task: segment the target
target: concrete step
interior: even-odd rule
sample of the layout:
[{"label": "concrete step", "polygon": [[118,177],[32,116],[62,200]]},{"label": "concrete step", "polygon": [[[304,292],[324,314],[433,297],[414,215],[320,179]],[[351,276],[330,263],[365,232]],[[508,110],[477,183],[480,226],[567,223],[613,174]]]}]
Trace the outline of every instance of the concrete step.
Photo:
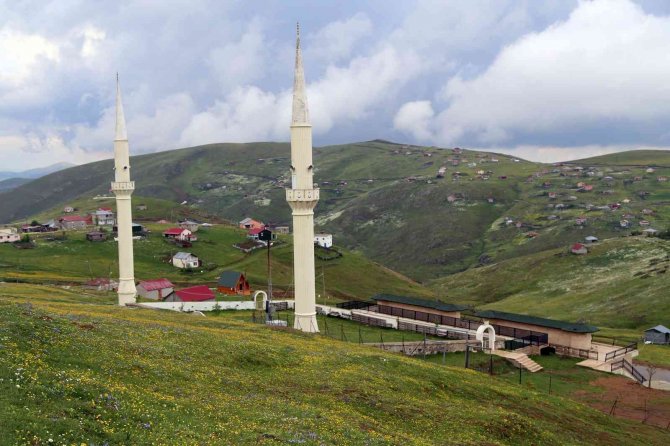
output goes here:
[{"label": "concrete step", "polygon": [[494,354],[503,357],[507,359],[511,362],[518,367],[523,368],[533,373],[543,370],[542,366],[534,361],[525,354],[516,352],[512,352],[501,350],[497,351],[494,351]]}]

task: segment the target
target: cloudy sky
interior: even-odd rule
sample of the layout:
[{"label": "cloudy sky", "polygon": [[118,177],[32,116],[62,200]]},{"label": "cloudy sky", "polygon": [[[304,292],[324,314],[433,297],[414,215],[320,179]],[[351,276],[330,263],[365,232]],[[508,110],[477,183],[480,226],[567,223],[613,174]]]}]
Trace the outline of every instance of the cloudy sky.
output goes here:
[{"label": "cloudy sky", "polygon": [[164,0],[156,1],[0,0],[0,170],[20,170],[65,161],[80,163],[111,157],[115,72],[120,73],[132,153],[143,153],[215,142],[287,141],[288,133],[296,20],[300,21],[315,145],[323,145],[381,138],[400,142],[501,150],[534,160],[553,161],[634,148],[670,148],[670,2],[663,0],[569,0],[354,1],[265,0],[249,1]]}]

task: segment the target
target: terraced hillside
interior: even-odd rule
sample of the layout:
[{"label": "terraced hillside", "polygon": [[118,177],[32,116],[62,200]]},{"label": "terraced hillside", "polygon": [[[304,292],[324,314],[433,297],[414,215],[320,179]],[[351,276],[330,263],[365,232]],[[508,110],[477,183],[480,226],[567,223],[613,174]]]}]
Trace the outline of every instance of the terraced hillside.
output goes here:
[{"label": "terraced hillside", "polygon": [[[315,149],[315,178],[323,194],[316,211],[317,229],[334,233],[335,244],[363,252],[369,258],[423,282],[484,264],[565,246],[592,234],[603,240],[650,228],[665,229],[670,221],[669,155],[658,151],[636,151],[557,165],[542,165],[491,153],[401,145],[378,140]],[[289,172],[289,146],[282,143],[253,143],[249,144],[217,144],[133,157],[133,176],[137,184],[137,200],[162,199],[162,211],[143,216],[147,218],[168,218],[192,212],[234,221],[250,216],[269,222],[291,224],[290,210],[283,198]],[[110,160],[71,168],[24,185],[1,197],[0,221],[24,220],[47,211],[55,217],[64,204],[107,193],[112,173]],[[435,178],[443,166],[443,178]]]},{"label": "terraced hillside", "polygon": [[91,295],[83,296],[58,288],[0,284],[0,445],[100,444],[220,444],[253,445],[293,444],[316,445],[448,445],[452,444],[529,445],[667,445],[669,433],[661,429],[608,416],[580,403],[499,380],[477,372],[438,365],[335,340],[240,322],[227,318],[205,318],[176,313],[119,308],[106,299]]}]

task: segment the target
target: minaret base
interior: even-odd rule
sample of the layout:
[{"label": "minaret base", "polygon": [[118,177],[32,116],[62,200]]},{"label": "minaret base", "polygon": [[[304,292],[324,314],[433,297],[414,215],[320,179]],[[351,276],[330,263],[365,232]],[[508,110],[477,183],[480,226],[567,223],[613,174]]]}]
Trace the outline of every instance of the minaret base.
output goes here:
[{"label": "minaret base", "polygon": [[136,298],[137,294],[135,285],[134,280],[130,279],[120,279],[119,284],[118,293],[118,306],[125,306],[128,304],[132,304],[136,303]]},{"label": "minaret base", "polygon": [[312,313],[306,314],[295,313],[294,324],[294,328],[303,332],[311,333],[315,333],[319,332],[317,319],[316,317],[316,313]]}]

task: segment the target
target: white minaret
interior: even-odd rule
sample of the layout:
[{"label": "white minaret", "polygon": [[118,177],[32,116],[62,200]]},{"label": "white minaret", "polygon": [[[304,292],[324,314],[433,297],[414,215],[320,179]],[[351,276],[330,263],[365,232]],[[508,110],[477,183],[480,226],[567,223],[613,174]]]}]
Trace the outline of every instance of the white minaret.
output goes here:
[{"label": "white minaret", "polygon": [[127,136],[125,120],[121,98],[121,93],[117,74],[116,113],[116,126],[114,144],[114,157],[115,181],[111,183],[111,189],[116,196],[117,214],[118,246],[119,279],[118,296],[118,304],[122,306],[136,302],[136,290],[134,276],[134,261],[132,231],[132,219],[131,196],[134,190],[134,182],[130,180],[129,146]]},{"label": "white minaret", "polygon": [[299,24],[297,33],[295,73],[292,112],[291,135],[291,162],[292,188],[286,190],[286,198],[293,211],[294,267],[295,301],[295,317],[294,328],[306,332],[319,332],[316,316],[315,297],[314,229],[314,215],[313,210],[319,199],[319,189],[313,188],[312,141],[312,131],[310,122],[305,89],[305,82],[300,45]]}]

